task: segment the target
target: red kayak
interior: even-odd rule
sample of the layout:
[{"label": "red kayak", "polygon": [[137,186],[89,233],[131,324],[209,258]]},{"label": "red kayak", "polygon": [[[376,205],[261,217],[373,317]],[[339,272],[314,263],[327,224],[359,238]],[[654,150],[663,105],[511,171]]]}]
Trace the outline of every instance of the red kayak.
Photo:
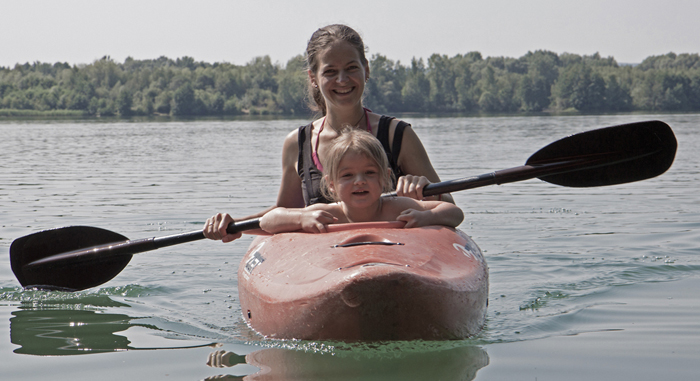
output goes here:
[{"label": "red kayak", "polygon": [[318,234],[296,232],[256,237],[239,267],[238,278],[239,297],[245,321],[256,331],[269,338],[288,339],[361,341],[390,340],[439,340],[467,338],[479,332],[484,324],[488,297],[488,269],[480,249],[468,236],[459,230],[442,226],[402,229],[403,223],[381,222],[331,225],[328,233]]}]

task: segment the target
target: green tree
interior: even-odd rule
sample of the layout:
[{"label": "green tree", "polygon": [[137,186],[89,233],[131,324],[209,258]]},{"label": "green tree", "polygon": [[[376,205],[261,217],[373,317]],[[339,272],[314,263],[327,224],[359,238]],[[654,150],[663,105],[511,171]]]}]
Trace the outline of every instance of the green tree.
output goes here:
[{"label": "green tree", "polygon": [[456,76],[455,81],[455,90],[457,94],[457,102],[459,111],[472,111],[476,109],[479,103],[480,91],[476,84],[472,70],[472,65],[477,66],[473,64],[482,62],[481,54],[477,55],[473,52],[464,56],[458,55],[454,58],[455,60],[454,64]]},{"label": "green tree", "polygon": [[594,72],[589,66],[583,63],[579,63],[565,68],[553,88],[553,96],[557,109],[564,110],[571,108],[581,111],[589,112],[594,111],[601,111],[604,109],[605,85],[605,81],[599,74]]},{"label": "green tree", "polygon": [[641,72],[636,79],[634,86],[631,92],[634,107],[638,109],[647,110],[660,110],[664,91],[662,78],[660,74],[657,70],[649,70],[651,71]]},{"label": "green tree", "polygon": [[616,75],[611,75],[606,82],[605,93],[605,109],[611,111],[628,111],[632,109],[632,98],[629,89],[623,86],[618,80]]},{"label": "green tree", "polygon": [[273,92],[277,92],[277,83],[275,79],[278,69],[279,68],[273,65],[269,56],[265,56],[263,57],[257,57],[247,64],[244,73],[244,79],[248,87],[251,87],[265,90],[269,90]]},{"label": "green tree", "polygon": [[196,110],[195,101],[195,94],[194,89],[190,83],[186,83],[175,90],[171,103],[170,114],[176,116],[183,116],[194,115]]},{"label": "green tree", "polygon": [[457,77],[452,67],[453,61],[445,55],[433,54],[428,60],[428,66],[427,77],[430,83],[429,106],[431,110],[440,111],[454,111],[458,106],[458,98],[455,86]]},{"label": "green tree", "polygon": [[283,113],[294,114],[300,114],[308,111],[305,102],[305,89],[307,82],[307,74],[304,69],[305,61],[303,55],[298,55],[288,61],[284,70],[280,70],[277,75],[278,89],[276,96],[276,102]]},{"label": "green tree", "polygon": [[549,107],[552,87],[559,76],[559,67],[561,64],[559,57],[553,52],[539,50],[534,52],[529,52],[524,56],[519,59],[527,66],[527,74],[521,81],[520,88],[517,93],[521,99],[522,109],[526,111],[541,111]]},{"label": "green tree", "polygon": [[402,68],[393,61],[382,55],[375,54],[370,60],[370,79],[365,87],[365,103],[376,112],[385,113],[389,110],[401,110],[401,93],[403,85],[404,77]]},{"label": "green tree", "polygon": [[133,112],[132,113],[132,109],[133,99],[131,94],[123,85],[119,91],[118,97],[116,101],[116,110],[118,114],[124,117],[131,116]]},{"label": "green tree", "polygon": [[411,68],[407,71],[405,83],[401,90],[402,108],[405,111],[410,111],[419,112],[428,110],[428,103],[430,91],[430,83],[425,74],[425,66],[422,59],[417,60],[414,57],[411,62]]}]

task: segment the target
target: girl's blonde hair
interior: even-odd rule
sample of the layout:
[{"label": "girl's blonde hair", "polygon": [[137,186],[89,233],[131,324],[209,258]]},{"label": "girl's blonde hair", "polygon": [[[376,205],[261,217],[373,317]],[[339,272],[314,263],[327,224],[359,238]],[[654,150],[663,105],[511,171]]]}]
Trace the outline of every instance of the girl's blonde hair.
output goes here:
[{"label": "girl's blonde hair", "polygon": [[393,178],[393,173],[389,170],[389,162],[382,146],[378,140],[369,132],[349,127],[342,130],[341,134],[335,141],[322,159],[322,165],[324,169],[324,176],[321,183],[321,192],[326,199],[333,201],[339,201],[335,194],[329,188],[329,181],[338,181],[338,171],[340,162],[345,155],[350,152],[362,155],[373,161],[378,166],[379,170],[380,182],[382,186],[382,192],[388,192],[392,190]]}]

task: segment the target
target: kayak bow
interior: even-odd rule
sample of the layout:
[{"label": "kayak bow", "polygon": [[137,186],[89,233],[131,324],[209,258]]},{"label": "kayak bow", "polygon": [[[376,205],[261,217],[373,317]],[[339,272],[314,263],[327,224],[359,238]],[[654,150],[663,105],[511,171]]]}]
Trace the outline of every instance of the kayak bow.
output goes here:
[{"label": "kayak bow", "polygon": [[364,341],[389,340],[431,340],[462,339],[478,333],[484,324],[488,297],[488,272],[484,258],[478,246],[465,234],[459,230],[441,226],[401,229],[402,223],[331,224],[331,232],[320,234],[297,232],[256,237],[239,266],[238,279],[239,297],[245,321],[256,331],[270,338],[290,339]]}]

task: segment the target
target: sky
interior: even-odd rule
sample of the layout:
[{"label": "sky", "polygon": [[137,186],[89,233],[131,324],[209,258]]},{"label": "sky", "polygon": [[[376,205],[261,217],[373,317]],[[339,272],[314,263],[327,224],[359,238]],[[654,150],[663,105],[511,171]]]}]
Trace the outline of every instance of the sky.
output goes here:
[{"label": "sky", "polygon": [[700,53],[700,1],[696,0],[351,0],[246,0],[0,0],[0,66],[12,67],[17,63],[35,62],[88,64],[106,55],[121,63],[129,56],[135,59],[176,58],[186,56],[209,63],[224,62],[243,65],[258,57],[268,55],[274,62],[285,65],[288,60],[304,51],[311,34],[320,27],[335,23],[345,23],[361,33],[370,55],[379,54],[408,65],[413,57],[426,59],[435,53],[450,56],[477,51],[484,57],[499,56],[518,58],[530,51],[542,50],[583,55],[598,53],[604,57],[612,56],[620,63],[639,63],[649,56],[670,53]]}]

